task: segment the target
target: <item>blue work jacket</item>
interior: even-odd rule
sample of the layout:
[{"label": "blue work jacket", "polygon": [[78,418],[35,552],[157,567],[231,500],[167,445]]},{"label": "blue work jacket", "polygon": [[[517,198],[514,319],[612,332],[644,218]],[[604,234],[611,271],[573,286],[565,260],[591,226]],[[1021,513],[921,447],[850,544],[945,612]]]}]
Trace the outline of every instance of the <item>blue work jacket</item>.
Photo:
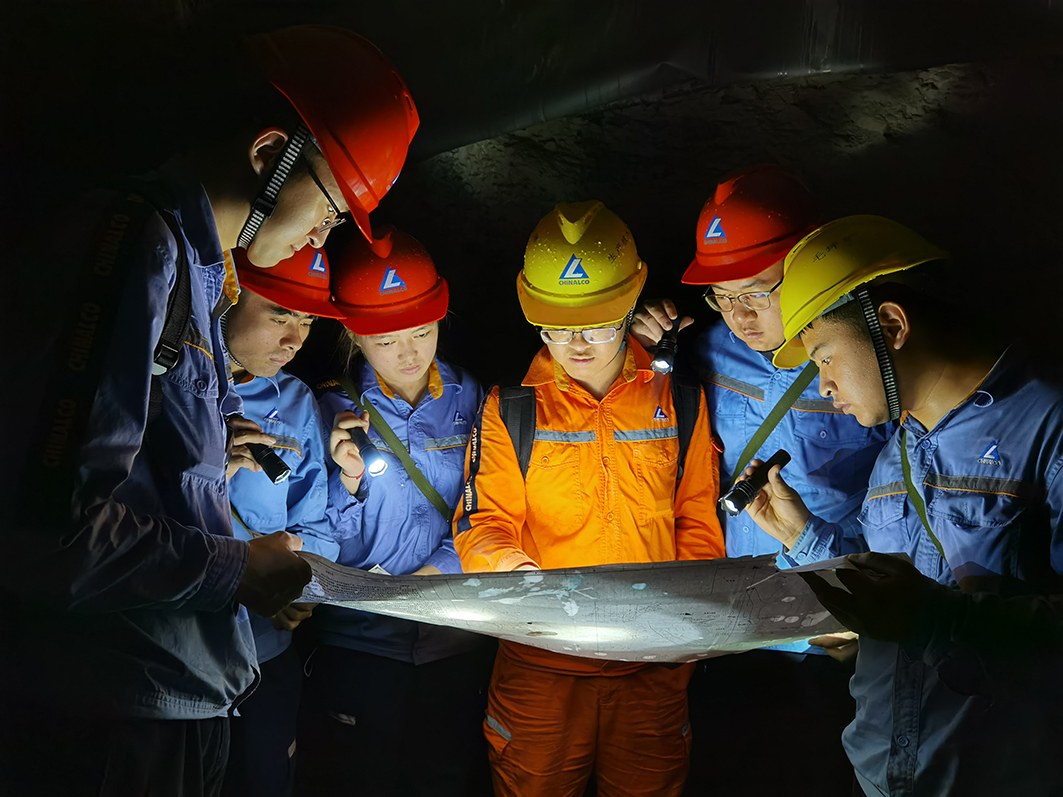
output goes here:
[{"label": "blue work jacket", "polygon": [[[978,590],[1018,596],[1057,592],[1063,566],[1063,391],[1034,377],[1021,354],[1006,352],[977,389],[929,431],[909,415],[902,422],[914,486],[925,502],[927,520],[945,555],[934,544],[909,498],[902,470],[900,431],[891,439],[875,465],[861,515],[865,545],[842,536],[837,525],[812,517],[789,554],[799,564],[867,548],[877,551],[907,553],[921,573],[950,588],[969,578],[979,582]],[[1063,661],[1053,662],[1046,677],[1030,676],[1001,695],[971,693],[954,673],[986,671],[978,659],[988,652],[951,648],[947,640],[931,639],[917,645],[888,643],[864,637],[850,687],[858,708],[842,739],[866,794],[900,795],[1063,794],[1063,771],[1056,758],[1063,745],[1063,725],[1058,718]]]},{"label": "blue work jacket", "polygon": [[[366,571],[378,565],[392,575],[406,575],[428,564],[445,573],[461,573],[448,518],[444,518],[407,474],[399,458],[393,454],[372,426],[368,433],[389,464],[381,476],[364,475],[356,498],[351,496],[341,482],[335,464],[330,461],[329,510],[333,534],[340,547],[337,562]],[[359,359],[351,378],[361,392],[359,401],[372,403],[410,453],[414,462],[451,508],[460,500],[464,482],[464,459],[469,433],[482,397],[482,389],[469,374],[437,358],[430,371],[428,391],[415,408],[385,387],[369,364]],[[314,623],[324,643],[421,664],[467,650],[479,637],[463,631],[322,604],[315,612]],[[331,420],[337,412],[356,409],[342,389],[329,389],[319,398],[323,417]]]},{"label": "blue work jacket", "polygon": [[[69,510],[39,506],[40,497],[18,489],[18,479],[4,479],[3,503],[20,522],[0,525],[4,540],[2,585],[20,605],[2,645],[5,664],[18,666],[19,679],[6,683],[27,699],[38,699],[84,715],[168,719],[196,719],[224,715],[255,678],[254,648],[246,611],[232,600],[246,567],[248,544],[233,538],[225,474],[227,437],[224,415],[240,408],[231,391],[219,328],[211,315],[224,283],[223,257],[207,195],[199,184],[159,180],[183,233],[177,241],[159,215],[151,212],[145,225],[128,231],[136,251],[128,275],[114,285],[115,323],[111,335],[85,341],[104,358],[90,395],[91,407],[77,458],[79,469],[69,485]],[[7,461],[30,463],[48,449],[49,440],[34,433],[36,417],[47,398],[48,373],[67,357],[54,339],[42,339],[16,372],[19,389],[8,392],[18,408]],[[152,377],[153,350],[160,335],[175,277],[178,246],[186,250],[191,272],[191,328],[177,365],[162,377]],[[54,270],[53,291],[43,315],[63,320],[65,307],[77,307],[80,300],[75,287],[84,257],[75,242],[89,238],[98,215],[84,206],[83,230],[56,239],[64,248],[62,260],[42,260],[36,275]],[[161,387],[161,413],[148,423],[149,392],[154,378]]]},{"label": "blue work jacket", "polygon": [[[797,491],[812,512],[839,524],[845,534],[856,536],[861,532],[857,518],[872,467],[894,425],[865,429],[854,418],[835,411],[831,401],[820,397],[818,375],[806,388],[753,456],[764,461],[779,449],[785,449],[793,459],[782,471],[787,483]],[[701,335],[698,342],[698,366],[701,370],[714,430],[723,448],[720,458],[721,491],[732,483],[741,453],[784,393],[801,375],[803,368],[777,369],[766,355],[753,350],[720,321]],[[781,552],[782,544],[759,527],[745,511],[734,517],[721,513],[728,557],[754,556]],[[770,647],[776,650],[819,653],[823,650],[800,642]]]},{"label": "blue work jacket", "polygon": [[[798,492],[812,513],[839,524],[852,535],[859,535],[858,515],[873,464],[894,427],[863,428],[854,418],[835,411],[831,401],[820,396],[817,375],[753,456],[764,461],[781,447],[793,457],[782,473],[788,484]],[[699,337],[698,364],[702,368],[713,426],[723,448],[720,458],[721,489],[732,482],[740,454],[786,390],[797,380],[803,369],[776,369],[767,356],[750,348],[720,321]],[[783,547],[744,512],[737,516],[723,518],[728,557],[753,556],[779,552]]]},{"label": "blue work jacket", "polygon": [[[335,560],[339,547],[330,533],[327,516],[327,432],[321,420],[316,400],[311,390],[298,379],[282,370],[273,377],[256,377],[235,386],[243,402],[243,417],[258,423],[264,431],[277,439],[273,449],[291,469],[289,479],[274,485],[265,473],[240,469],[229,481],[230,498],[234,517],[233,530],[238,539],[251,539],[251,531],[265,534],[285,530],[299,535],[303,542],[302,550]],[[291,632],[275,629],[267,618],[252,614],[251,621],[259,664],[284,652],[291,642]]]}]

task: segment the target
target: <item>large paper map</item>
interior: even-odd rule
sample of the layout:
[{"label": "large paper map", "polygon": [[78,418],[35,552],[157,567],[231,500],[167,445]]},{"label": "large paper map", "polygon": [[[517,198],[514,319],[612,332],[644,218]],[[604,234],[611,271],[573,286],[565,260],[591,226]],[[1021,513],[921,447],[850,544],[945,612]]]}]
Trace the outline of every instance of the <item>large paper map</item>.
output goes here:
[{"label": "large paper map", "polygon": [[609,660],[679,662],[799,640],[843,629],[820,605],[801,577],[776,568],[773,556],[554,570],[429,576],[389,576],[343,567],[311,554],[304,554],[315,574],[303,594],[303,601],[323,602],[440,625],[461,628],[562,653]]}]

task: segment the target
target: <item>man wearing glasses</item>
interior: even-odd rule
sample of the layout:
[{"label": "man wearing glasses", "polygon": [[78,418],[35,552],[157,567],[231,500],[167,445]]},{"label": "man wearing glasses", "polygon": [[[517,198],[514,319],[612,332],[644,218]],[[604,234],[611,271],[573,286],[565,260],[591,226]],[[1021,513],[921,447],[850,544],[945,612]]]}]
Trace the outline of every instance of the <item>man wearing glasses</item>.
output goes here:
[{"label": "man wearing glasses", "polygon": [[[735,478],[742,453],[787,391],[803,376],[802,368],[780,369],[772,365],[771,354],[784,340],[778,296],[786,253],[817,224],[816,202],[798,179],[775,165],[743,169],[724,178],[704,206],[698,219],[696,256],[682,277],[685,284],[707,285],[704,301],[724,319],[700,336],[696,358],[706,389],[714,431],[724,446],[720,458],[721,484],[725,486]],[[799,789],[802,794],[849,795],[853,775],[840,743],[841,729],[852,719],[853,709],[846,685],[848,670],[822,654],[824,648],[798,643],[705,661],[700,665],[690,687],[696,747],[692,761],[691,786],[719,789],[734,794],[759,794],[765,781],[749,779],[750,750],[766,751],[783,744],[791,753],[775,790]],[[813,377],[752,455],[764,460],[781,448],[793,457],[785,476],[816,509],[854,537],[859,531],[857,517],[874,460],[888,437],[884,428],[865,429],[819,395],[819,380]],[[745,514],[723,518],[728,557],[779,554],[781,544]],[[675,306],[667,300],[640,309],[631,330],[646,346],[653,346],[677,316]],[[782,705],[801,725],[762,720]],[[815,639],[825,645],[845,645],[844,637]],[[723,712],[732,718],[725,724],[715,720]],[[733,712],[725,701],[734,695]],[[693,323],[685,317],[679,327]]]},{"label": "man wearing glasses", "polygon": [[[629,318],[648,274],[627,226],[600,202],[561,203],[537,225],[529,241],[516,287],[523,314],[539,331],[545,347],[536,355],[522,383],[534,391],[534,435],[526,462],[520,463],[505,420],[498,387],[484,401],[470,438],[463,500],[455,512],[455,544],[465,572],[528,570],[714,558],[723,554],[722,534],[714,509],[719,483],[704,397],[697,394],[698,408],[683,466],[679,466],[680,404],[673,399],[671,376],[654,372],[646,350],[628,340]],[[590,779],[596,779],[598,794],[631,794],[680,797],[688,768],[689,738],[687,686],[694,664],[604,661],[501,641],[489,691],[485,731],[497,797],[548,797],[583,794]]]},{"label": "man wearing glasses", "polygon": [[[271,617],[299,596],[310,575],[309,565],[295,554],[300,539],[283,531],[249,541],[234,538],[225,476],[229,441],[226,421],[241,410],[232,386],[219,323],[237,286],[223,253],[242,246],[254,267],[270,268],[304,247],[320,247],[345,212],[370,237],[369,215],[398,175],[419,119],[403,81],[372,43],[339,28],[303,26],[255,36],[247,42],[248,62],[222,77],[221,54],[211,58],[212,78],[225,94],[229,114],[212,116],[205,97],[185,151],[126,190],[83,199],[64,230],[52,236],[55,251],[16,272],[17,312],[37,313],[23,328],[43,329],[39,317],[52,319],[45,333],[16,353],[12,423],[6,453],[11,476],[0,480],[5,516],[1,582],[7,607],[0,651],[0,735],[0,793],[31,795],[216,794],[221,785],[229,742],[228,714],[259,677],[247,611]],[[342,88],[321,76],[345,74]]]}]

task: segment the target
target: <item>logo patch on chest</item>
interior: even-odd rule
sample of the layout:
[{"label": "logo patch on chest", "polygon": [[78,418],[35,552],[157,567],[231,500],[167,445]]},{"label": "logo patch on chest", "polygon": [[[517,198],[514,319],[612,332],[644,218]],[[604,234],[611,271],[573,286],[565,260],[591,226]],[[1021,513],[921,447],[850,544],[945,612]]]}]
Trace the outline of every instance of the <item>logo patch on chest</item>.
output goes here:
[{"label": "logo patch on chest", "polygon": [[1002,460],[999,452],[998,441],[994,440],[985,450],[977,460],[981,464],[993,466],[1002,466]]}]

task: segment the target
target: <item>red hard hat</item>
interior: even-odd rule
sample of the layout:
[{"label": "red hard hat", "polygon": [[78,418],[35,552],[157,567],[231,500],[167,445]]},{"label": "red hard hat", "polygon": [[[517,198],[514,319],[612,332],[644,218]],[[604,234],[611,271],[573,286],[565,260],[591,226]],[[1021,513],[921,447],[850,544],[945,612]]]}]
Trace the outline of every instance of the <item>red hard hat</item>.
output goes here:
[{"label": "red hard hat", "polygon": [[418,327],[442,319],[447,311],[449,294],[447,282],[439,275],[432,259],[423,246],[410,235],[390,227],[380,230],[380,236],[370,243],[358,238],[351,238],[343,249],[334,254],[335,267],[332,287],[336,309],[343,324],[357,335],[385,334]]},{"label": "red hard hat", "polygon": [[265,76],[290,102],[310,131],[342,191],[352,216],[367,239],[373,237],[368,217],[398,177],[419,122],[418,112],[402,78],[374,45],[367,40],[342,28],[305,24],[251,37],[250,48]]},{"label": "red hard hat", "polygon": [[236,247],[232,251],[241,287],[260,295],[286,309],[321,317],[336,318],[340,314],[330,300],[330,274],[329,263],[324,251],[307,246],[271,268],[256,267],[248,260],[245,250]]},{"label": "red hard hat", "polygon": [[797,177],[778,166],[763,165],[740,170],[729,175],[719,183],[713,195],[704,205],[698,218],[696,256],[683,275],[682,282],[688,284],[712,284],[753,277],[784,258],[795,244],[818,224],[818,211],[814,199]]}]

